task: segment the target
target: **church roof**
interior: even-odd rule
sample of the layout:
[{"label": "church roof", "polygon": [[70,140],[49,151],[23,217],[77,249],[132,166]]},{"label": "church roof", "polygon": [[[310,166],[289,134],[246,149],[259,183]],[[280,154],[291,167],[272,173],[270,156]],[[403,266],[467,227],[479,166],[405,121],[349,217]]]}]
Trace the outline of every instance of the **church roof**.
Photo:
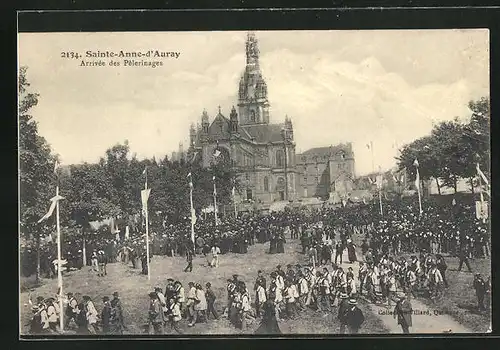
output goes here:
[{"label": "church roof", "polygon": [[[281,133],[282,125],[278,124],[256,124],[252,125],[243,125],[239,127],[254,141],[258,143],[277,142],[283,141]],[[242,138],[247,138],[246,136]]]},{"label": "church roof", "polygon": [[350,152],[350,148],[349,144],[339,144],[334,146],[320,147],[312,148],[303,152],[299,154],[296,155],[299,156],[317,156],[321,157],[333,155],[337,153],[337,152],[344,151],[348,154]]}]

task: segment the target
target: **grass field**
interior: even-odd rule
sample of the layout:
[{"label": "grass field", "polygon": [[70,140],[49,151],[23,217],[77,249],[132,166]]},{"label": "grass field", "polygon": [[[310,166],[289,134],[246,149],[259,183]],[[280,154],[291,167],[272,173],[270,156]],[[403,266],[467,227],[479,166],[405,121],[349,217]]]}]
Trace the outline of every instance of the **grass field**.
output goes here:
[{"label": "grass field", "polygon": [[[88,268],[64,274],[64,291],[90,295],[100,312],[103,296],[110,296],[115,291],[119,291],[124,309],[124,316],[128,334],[143,334],[142,326],[147,323],[149,299],[147,294],[154,286],[159,286],[164,290],[167,277],[181,281],[186,288],[188,282],[211,283],[217,298],[216,307],[220,312],[226,305],[226,279],[237,273],[240,279],[246,282],[249,290],[251,290],[259,269],[264,271],[268,282],[270,272],[280,263],[284,269],[287,264],[304,263],[298,241],[290,241],[286,245],[286,254],[266,254],[268,246],[259,244],[249,247],[249,254],[227,254],[220,257],[220,266],[216,268],[208,268],[206,258],[196,256],[193,262],[193,273],[182,272],[187,263],[180,257],[172,258],[155,255],[151,264],[151,282],[148,282],[147,277],[140,274],[140,270],[117,263],[108,265],[108,276],[100,278]],[[280,328],[284,334],[338,334],[339,324],[336,318],[337,309],[333,309],[333,314],[326,315],[320,312],[306,311],[294,320],[280,321]],[[181,321],[181,328],[185,334],[242,334],[240,330],[234,328],[227,319],[221,318],[188,328],[185,320]],[[379,318],[371,313],[365,305],[359,304],[367,319],[360,332],[367,334],[388,333]],[[57,292],[57,280],[44,280],[41,286],[31,291],[33,301],[39,294],[45,297],[52,296]],[[22,329],[21,333],[26,335],[27,329],[26,325],[32,316],[27,300],[29,292],[22,292],[20,301]],[[252,334],[259,324],[254,321],[243,334]]]}]

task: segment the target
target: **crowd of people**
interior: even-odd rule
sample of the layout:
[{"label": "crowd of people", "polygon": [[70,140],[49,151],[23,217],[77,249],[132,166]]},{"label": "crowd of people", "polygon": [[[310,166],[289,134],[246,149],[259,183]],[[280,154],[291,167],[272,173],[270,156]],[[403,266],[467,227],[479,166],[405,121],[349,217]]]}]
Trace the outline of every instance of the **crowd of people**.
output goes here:
[{"label": "crowd of people", "polygon": [[[29,325],[31,334],[56,334],[60,332],[60,319],[63,318],[64,325],[64,329],[74,328],[77,334],[113,334],[117,335],[122,334],[126,327],[124,323],[122,303],[118,292],[113,293],[112,299],[107,296],[102,297],[102,307],[99,313],[93,300],[90,296],[70,292],[62,299],[63,309],[60,309],[60,302],[58,293],[55,297],[44,298],[43,296],[38,296],[34,302],[29,298],[33,315]],[[65,315],[60,315],[62,311]]]},{"label": "crowd of people", "polygon": [[[318,210],[286,210],[282,212],[266,214],[249,213],[234,217],[224,217],[216,224],[212,219],[199,220],[195,226],[196,238],[194,244],[190,239],[190,224],[189,220],[166,226],[162,233],[152,233],[150,255],[185,256],[188,261],[187,271],[192,271],[192,257],[201,254],[212,257],[209,266],[218,266],[217,254],[237,253],[246,254],[250,245],[269,243],[269,253],[285,253],[286,237],[299,238],[308,263],[304,265],[288,265],[285,271],[280,265],[268,275],[269,284],[261,270],[251,290],[236,275],[227,281],[227,303],[223,313],[235,327],[244,329],[258,318],[262,322],[257,333],[279,333],[277,320],[297,317],[303,311],[309,309],[329,313],[335,312],[341,326],[339,332],[357,333],[364,321],[363,313],[357,306],[359,299],[392,307],[403,332],[408,332],[411,325],[411,298],[424,295],[433,300],[440,298],[449,282],[446,278],[446,255],[459,256],[459,271],[464,265],[472,272],[469,259],[490,256],[489,230],[486,223],[476,219],[471,206],[445,205],[439,206],[426,203],[426,210],[420,215],[416,203],[384,203],[383,217],[377,212],[378,207],[363,204],[338,208],[322,208]],[[189,282],[186,294],[182,282],[169,279],[165,291],[158,287],[149,294],[148,325],[156,335],[163,333],[168,325],[175,332],[182,332],[179,321],[186,318],[189,328],[212,317],[219,318],[219,311],[215,307],[216,296],[209,284]],[[142,263],[142,273],[147,273],[144,237],[140,235],[128,240],[104,238],[86,241],[91,257],[86,261],[105,277],[107,263],[119,261],[137,267],[139,258]],[[82,317],[80,332],[96,332],[95,307],[87,295],[77,307],[87,318],[83,323],[83,316],[69,318],[77,320]],[[42,299],[34,315],[42,315],[42,329],[54,330],[53,301]],[[484,298],[490,289],[490,279],[475,273],[473,285],[477,296],[479,310],[485,310]],[[122,313],[106,311],[106,314],[121,316],[105,317],[107,325],[119,323],[121,332],[124,328]],[[75,247],[80,244],[74,241],[64,245],[66,257],[74,255],[68,247]],[[345,249],[350,265],[347,269],[341,266]],[[101,332],[116,334],[116,327],[103,328]],[[362,237],[358,248],[353,239]],[[103,314],[107,306],[108,300],[103,300]],[[64,266],[81,264],[77,261]]]}]

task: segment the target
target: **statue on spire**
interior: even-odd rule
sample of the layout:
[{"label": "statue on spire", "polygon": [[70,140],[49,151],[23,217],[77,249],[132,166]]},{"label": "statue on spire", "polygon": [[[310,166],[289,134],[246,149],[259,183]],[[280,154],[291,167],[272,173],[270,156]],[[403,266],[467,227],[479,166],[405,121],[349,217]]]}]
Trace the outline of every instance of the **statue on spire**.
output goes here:
[{"label": "statue on spire", "polygon": [[260,54],[258,47],[258,42],[253,32],[249,32],[247,36],[246,49],[247,64],[258,64],[259,52]]}]

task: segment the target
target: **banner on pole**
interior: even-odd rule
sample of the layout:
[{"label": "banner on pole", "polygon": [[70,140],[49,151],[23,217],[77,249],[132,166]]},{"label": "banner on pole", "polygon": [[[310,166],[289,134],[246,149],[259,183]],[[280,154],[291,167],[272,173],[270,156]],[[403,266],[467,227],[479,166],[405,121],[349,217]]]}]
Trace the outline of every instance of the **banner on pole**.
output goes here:
[{"label": "banner on pole", "polygon": [[51,200],[51,204],[49,208],[49,211],[37,222],[40,223],[44,220],[48,219],[52,214],[55,208],[58,201],[62,199],[64,199],[65,198],[59,195],[56,195],[56,196],[50,199]]},{"label": "banner on pole", "polygon": [[151,189],[146,189],[141,191],[141,198],[143,209],[147,208],[147,203],[150,193]]},{"label": "banner on pole", "polygon": [[488,217],[488,203],[486,202],[476,201],[476,217],[478,220],[487,219]]}]

